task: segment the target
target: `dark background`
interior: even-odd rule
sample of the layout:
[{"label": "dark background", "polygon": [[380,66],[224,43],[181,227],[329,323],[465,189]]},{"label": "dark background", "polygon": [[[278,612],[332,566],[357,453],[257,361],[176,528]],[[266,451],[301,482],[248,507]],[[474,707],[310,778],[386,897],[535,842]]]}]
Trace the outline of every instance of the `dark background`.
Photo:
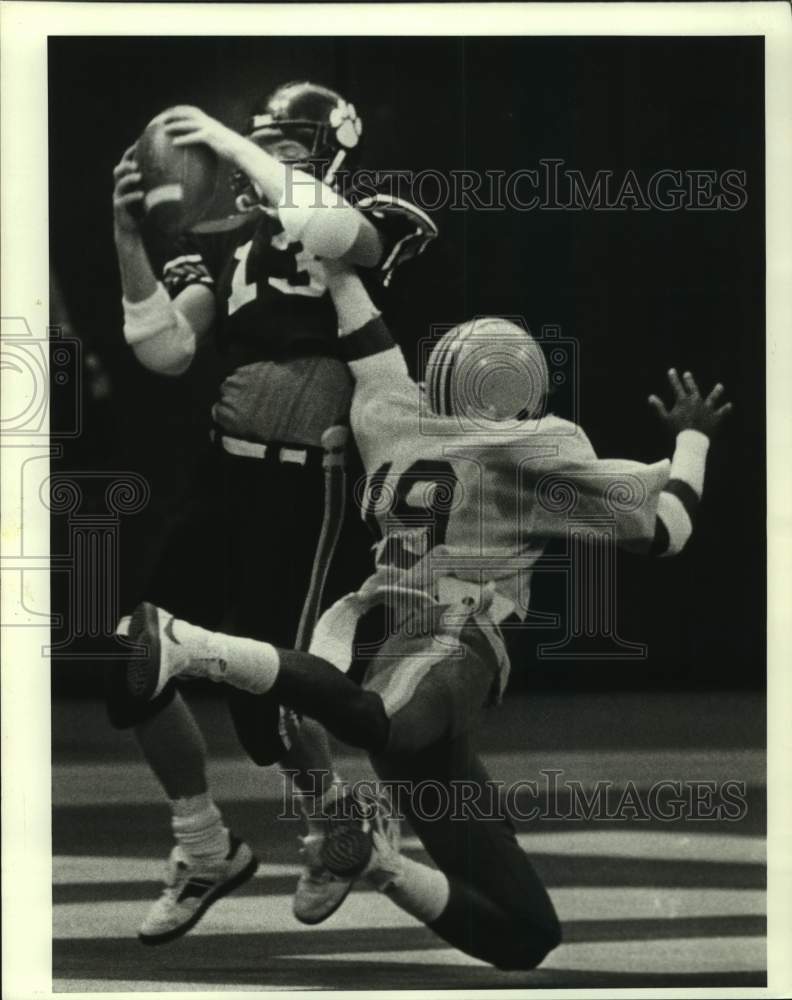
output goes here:
[{"label": "dark background", "polygon": [[[671,444],[646,407],[647,394],[665,389],[665,370],[691,368],[704,387],[723,380],[736,411],[712,451],[697,531],[681,558],[657,562],[618,557],[618,630],[623,639],[649,644],[647,661],[536,661],[535,644],[561,639],[559,629],[531,631],[515,639],[513,685],[525,688],[761,688],[765,679],[764,193],[763,39],[759,38],[503,38],[469,39],[52,38],[49,40],[51,262],[73,330],[106,370],[104,379],[85,379],[83,435],[65,443],[55,469],[137,470],[152,483],[152,499],[146,511],[122,521],[121,602],[132,600],[189,485],[189,472],[205,442],[214,378],[210,351],[179,381],[156,377],[140,369],[123,343],[119,281],[112,240],[111,169],[153,115],[173,103],[193,103],[240,128],[253,101],[286,80],[308,78],[334,87],[355,104],[365,123],[362,165],[385,170],[536,169],[540,158],[559,158],[588,177],[605,168],[619,178],[631,167],[644,182],[656,169],[739,169],[747,172],[748,203],[739,211],[434,211],[442,236],[423,258],[396,278],[391,320],[409,352],[433,322],[452,323],[482,312],[524,316],[533,329],[552,323],[580,343],[580,420],[600,455],[654,460],[670,453]],[[85,691],[100,667],[56,660],[55,691]],[[348,546],[358,545],[334,581],[335,590],[361,581],[369,565],[358,527],[352,525]],[[561,610],[564,596],[560,577],[539,573],[533,601],[538,609]],[[65,546],[65,519],[53,519],[53,550]],[[68,602],[65,584],[54,577],[53,598],[56,611]],[[568,403],[559,396],[557,410],[568,417]]]}]

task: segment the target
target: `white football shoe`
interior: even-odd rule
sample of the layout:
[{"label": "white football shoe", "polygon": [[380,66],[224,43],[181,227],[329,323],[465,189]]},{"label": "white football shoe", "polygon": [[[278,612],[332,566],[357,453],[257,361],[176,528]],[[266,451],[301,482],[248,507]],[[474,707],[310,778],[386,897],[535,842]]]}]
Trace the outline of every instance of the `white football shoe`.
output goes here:
[{"label": "white football shoe", "polygon": [[354,884],[355,878],[346,878],[336,875],[325,867],[322,858],[322,844],[324,840],[324,833],[314,833],[300,838],[301,846],[300,853],[303,865],[297,884],[292,906],[294,917],[303,924],[312,925],[318,924],[329,918],[342,905]]},{"label": "white football shoe", "polygon": [[220,862],[209,864],[200,864],[189,857],[178,844],[169,857],[164,891],[150,909],[139,930],[138,938],[145,945],[157,945],[167,943],[184,935],[200,920],[210,906],[252,877],[260,864],[248,845],[231,834],[228,856]]},{"label": "white football shoe", "polygon": [[373,863],[376,836],[385,837],[389,843],[395,843],[397,852],[400,839],[399,821],[392,817],[391,799],[382,791],[373,797],[369,794],[362,796],[353,793],[340,802],[340,815],[329,817],[327,829],[320,846],[320,858],[325,867],[338,877],[356,879],[368,871]]},{"label": "white football shoe", "polygon": [[[400,834],[399,822],[390,816],[390,799],[382,793],[374,799],[356,797],[353,793],[342,797],[328,814],[323,824],[324,830],[301,839],[304,867],[299,879],[293,903],[293,914],[304,924],[317,924],[327,919],[340,907],[359,877],[375,870],[384,872],[386,865],[386,848],[393,846],[397,859]],[[383,838],[380,853],[375,849],[379,838]]]},{"label": "white football shoe", "polygon": [[175,616],[148,602],[143,602],[134,609],[129,625],[128,639],[147,648],[144,656],[130,656],[126,664],[126,686],[129,696],[136,702],[147,701],[157,696],[172,677],[208,677],[213,666],[218,668],[226,666],[219,660],[203,660],[193,658],[185,646],[180,643],[173,630]]}]

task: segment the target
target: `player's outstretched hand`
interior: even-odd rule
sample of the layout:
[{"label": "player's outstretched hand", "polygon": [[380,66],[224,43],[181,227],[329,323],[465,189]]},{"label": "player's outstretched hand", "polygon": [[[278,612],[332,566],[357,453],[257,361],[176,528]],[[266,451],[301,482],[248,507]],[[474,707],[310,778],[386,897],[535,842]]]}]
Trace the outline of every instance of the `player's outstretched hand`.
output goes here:
[{"label": "player's outstretched hand", "polygon": [[720,403],[724,388],[719,382],[704,399],[691,372],[685,372],[681,379],[675,369],[670,369],[667,376],[675,397],[669,410],[657,395],[651,395],[648,401],[664,423],[676,434],[683,430],[693,429],[712,437],[724,419],[733,409],[732,402]]},{"label": "player's outstretched hand", "polygon": [[185,146],[201,143],[210,147],[221,158],[235,162],[241,144],[247,142],[244,137],[196,107],[188,106],[177,106],[169,109],[157,118],[165,124],[165,130],[171,137],[174,146]]},{"label": "player's outstretched hand", "polygon": [[128,234],[134,234],[138,232],[139,228],[135,210],[140,209],[144,194],[140,185],[142,177],[137,163],[135,159],[135,148],[134,144],[126,150],[113,172],[114,181],[113,200],[114,223],[117,232]]}]

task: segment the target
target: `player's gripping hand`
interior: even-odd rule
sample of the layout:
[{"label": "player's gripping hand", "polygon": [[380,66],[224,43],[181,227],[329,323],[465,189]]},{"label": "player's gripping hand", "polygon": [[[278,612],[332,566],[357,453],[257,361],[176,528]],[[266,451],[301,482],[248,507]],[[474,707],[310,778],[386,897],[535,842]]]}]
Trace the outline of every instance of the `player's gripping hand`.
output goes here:
[{"label": "player's gripping hand", "polygon": [[687,429],[696,430],[710,437],[718,430],[723,420],[733,409],[732,403],[719,403],[725,388],[720,383],[715,386],[706,398],[702,398],[698,385],[690,372],[685,372],[681,379],[675,369],[670,369],[667,376],[675,397],[669,410],[657,395],[651,395],[648,401],[664,423],[676,434]]},{"label": "player's gripping hand", "polygon": [[142,176],[135,158],[135,145],[126,150],[122,158],[113,170],[114,181],[113,200],[114,226],[118,234],[137,234],[139,230],[138,219],[141,213],[144,194],[141,184]]},{"label": "player's gripping hand", "polygon": [[201,143],[207,145],[220,157],[237,164],[240,150],[249,140],[196,107],[190,106],[176,106],[163,113],[159,118],[164,124],[166,133],[170,135],[174,146],[187,146]]}]

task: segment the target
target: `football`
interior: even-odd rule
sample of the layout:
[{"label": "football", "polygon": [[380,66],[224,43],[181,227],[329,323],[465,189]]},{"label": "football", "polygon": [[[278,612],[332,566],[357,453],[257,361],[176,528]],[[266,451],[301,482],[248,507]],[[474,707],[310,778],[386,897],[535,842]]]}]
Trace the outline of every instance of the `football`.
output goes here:
[{"label": "football", "polygon": [[202,144],[187,146],[174,146],[160,115],[149,123],[136,144],[136,156],[142,177],[142,186],[144,193],[143,208],[146,218],[155,229],[166,234],[180,233],[194,225],[205,213],[214,196],[219,169],[218,159],[213,150]]}]

